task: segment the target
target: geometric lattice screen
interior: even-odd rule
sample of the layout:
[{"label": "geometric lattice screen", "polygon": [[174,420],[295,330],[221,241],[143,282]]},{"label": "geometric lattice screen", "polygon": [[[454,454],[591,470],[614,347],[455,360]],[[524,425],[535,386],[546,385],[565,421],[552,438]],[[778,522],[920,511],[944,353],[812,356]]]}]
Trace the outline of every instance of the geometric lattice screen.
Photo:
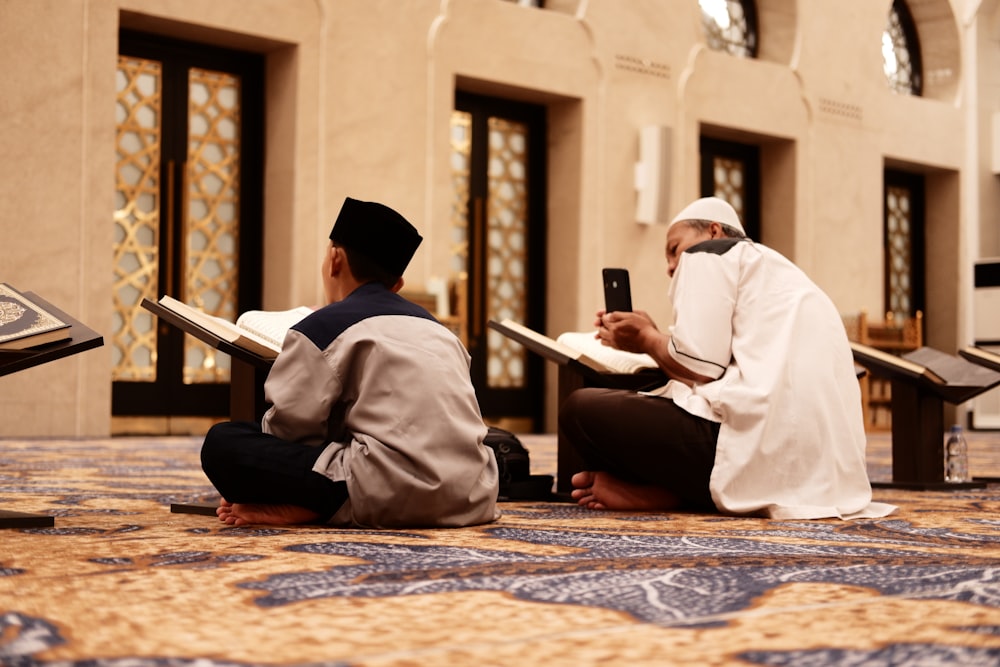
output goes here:
[{"label": "geometric lattice screen", "polygon": [[[469,263],[469,234],[476,235],[478,257],[473,258],[472,277],[483,276],[485,283],[485,303],[473,305],[470,316],[497,320],[510,319],[524,323],[527,317],[527,216],[528,198],[527,169],[528,126],[524,124],[493,116],[487,118],[487,187],[486,210],[469,214],[472,135],[471,114],[463,111],[453,111],[451,123],[451,167],[453,194],[452,217],[452,267],[456,272],[465,271]],[[486,369],[488,386],[494,388],[523,388],[526,383],[526,348],[492,329],[486,332]],[[469,284],[474,300],[479,299],[478,286]]]},{"label": "geometric lattice screen", "polygon": [[742,220],[746,220],[746,174],[747,166],[745,162],[741,160],[715,156],[713,160],[714,195],[728,202],[736,211]]},{"label": "geometric lattice screen", "polygon": [[914,310],[913,297],[914,291],[913,278],[913,208],[912,193],[909,188],[897,186],[886,186],[886,234],[887,258],[886,275],[888,287],[888,311],[901,320],[910,317]]},{"label": "geometric lattice screen", "polygon": [[[157,276],[162,261],[181,270],[180,299],[211,314],[233,321],[237,315],[240,127],[239,77],[191,67],[188,74],[187,162],[177,171],[168,164],[167,183],[160,183],[163,121],[162,114],[162,74],[159,62],[120,55],[117,74],[117,152],[114,254],[114,327],[112,335],[113,380],[156,381],[157,332],[153,316],[140,306],[143,298],[157,300],[160,289]],[[184,337],[183,381],[187,384],[229,382],[229,358],[189,336]],[[171,238],[174,224],[180,225],[179,248],[168,242],[166,256],[161,255],[164,234]],[[180,191],[180,213],[172,218],[170,208],[175,188]]]},{"label": "geometric lattice screen", "polygon": [[452,278],[468,271],[468,246],[470,219],[469,209],[470,195],[472,128],[472,115],[468,112],[456,110],[452,112],[450,134],[450,156],[452,188],[451,227],[450,252]]},{"label": "geometric lattice screen", "polygon": [[114,260],[112,357],[114,380],[151,382],[156,380],[156,325],[154,316],[139,305],[144,297],[157,300],[160,233],[160,168],[162,113],[162,70],[159,62],[120,56],[116,78],[116,154],[117,158],[114,224]]},{"label": "geometric lattice screen", "polygon": [[[183,265],[184,269],[183,297],[186,302],[214,315],[234,322],[237,316],[239,205],[240,98],[239,79],[233,75],[192,68],[189,73],[188,157],[185,176],[185,192]],[[229,381],[229,355],[220,354],[187,335],[185,341],[184,382]]]},{"label": "geometric lattice screen", "polygon": [[919,46],[911,17],[905,3],[894,2],[889,14],[886,26],[882,35],[883,70],[890,89],[899,94],[920,96],[922,87]]},{"label": "geometric lattice screen", "polygon": [[[524,323],[527,316],[527,152],[528,138],[526,125],[491,116],[488,120],[488,193],[485,236],[486,318],[496,320],[510,319]],[[492,329],[487,332],[487,378],[490,387],[523,387],[526,375],[526,348]]]}]

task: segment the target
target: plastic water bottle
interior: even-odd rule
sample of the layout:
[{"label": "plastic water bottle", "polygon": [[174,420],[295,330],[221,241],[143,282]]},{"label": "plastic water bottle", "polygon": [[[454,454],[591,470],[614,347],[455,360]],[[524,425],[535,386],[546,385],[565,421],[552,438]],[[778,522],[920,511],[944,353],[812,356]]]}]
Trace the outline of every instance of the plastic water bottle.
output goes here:
[{"label": "plastic water bottle", "polygon": [[966,482],[970,481],[968,463],[967,443],[963,434],[962,427],[956,424],[951,427],[945,445],[944,457],[945,469],[945,481],[951,483]]}]

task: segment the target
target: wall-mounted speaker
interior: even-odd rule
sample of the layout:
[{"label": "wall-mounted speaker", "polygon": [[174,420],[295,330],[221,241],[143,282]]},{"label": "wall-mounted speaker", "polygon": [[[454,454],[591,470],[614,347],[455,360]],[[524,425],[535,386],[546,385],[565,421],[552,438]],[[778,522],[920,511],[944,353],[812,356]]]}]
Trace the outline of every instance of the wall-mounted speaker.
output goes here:
[{"label": "wall-mounted speaker", "polygon": [[669,221],[670,207],[669,187],[671,167],[671,135],[670,128],[659,126],[647,126],[640,129],[639,138],[639,160],[635,166],[635,185],[637,192],[636,219],[639,223],[650,224]]}]

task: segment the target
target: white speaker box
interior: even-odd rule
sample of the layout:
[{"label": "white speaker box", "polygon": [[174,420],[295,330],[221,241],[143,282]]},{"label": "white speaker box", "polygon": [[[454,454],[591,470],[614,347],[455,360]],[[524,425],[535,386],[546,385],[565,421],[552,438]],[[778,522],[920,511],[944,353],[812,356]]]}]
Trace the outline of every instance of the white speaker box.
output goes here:
[{"label": "white speaker box", "polygon": [[639,138],[639,160],[635,166],[635,185],[637,192],[636,219],[639,223],[650,224],[661,222],[669,222],[670,206],[669,190],[671,158],[671,137],[670,128],[659,126],[647,126],[640,129]]}]

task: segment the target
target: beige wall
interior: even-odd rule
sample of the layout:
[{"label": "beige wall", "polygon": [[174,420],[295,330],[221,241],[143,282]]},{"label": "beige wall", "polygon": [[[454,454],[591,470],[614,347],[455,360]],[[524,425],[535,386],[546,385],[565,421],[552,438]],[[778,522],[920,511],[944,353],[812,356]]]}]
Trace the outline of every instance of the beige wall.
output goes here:
[{"label": "beige wall", "polygon": [[982,150],[969,157],[974,161],[970,166],[968,177],[974,182],[975,197],[972,202],[982,214],[982,224],[978,228],[979,234],[978,243],[973,247],[974,258],[1000,257],[1000,190],[997,183],[1000,178],[1000,163],[993,163],[992,154],[1000,154],[1000,123],[994,125],[993,118],[1000,113],[1000,2],[996,0],[984,0],[978,13],[976,22],[969,30],[972,47],[966,51],[976,67],[974,85],[976,91],[975,104],[971,111],[970,117],[975,124],[973,137]]},{"label": "beige wall", "polygon": [[[929,342],[946,349],[965,342],[971,289],[968,267],[979,256],[1000,255],[1000,187],[984,152],[993,139],[990,121],[1000,107],[1000,24],[996,0],[911,0],[930,72],[926,98],[901,97],[888,91],[881,70],[880,38],[892,0],[760,0],[761,58],[751,62],[712,52],[703,46],[696,0],[550,0],[546,11],[490,0],[0,0],[0,141],[6,159],[0,162],[0,280],[37,292],[109,337],[114,154],[114,74],[118,24],[267,53],[265,307],[278,308],[319,299],[317,268],[322,243],[345,195],[384,200],[412,219],[427,237],[406,278],[418,286],[447,262],[450,203],[448,126],[455,86],[549,105],[549,333],[588,327],[601,299],[597,271],[606,264],[632,269],[635,301],[666,327],[670,317],[662,255],[664,227],[636,224],[633,172],[641,126],[664,125],[672,138],[668,207],[674,211],[698,194],[698,137],[702,133],[761,144],[764,165],[763,240],[793,258],[828,292],[842,311],[882,311],[882,171],[888,164],[928,173]],[[107,347],[0,379],[0,435],[102,435],[110,426],[110,355]]]}]

